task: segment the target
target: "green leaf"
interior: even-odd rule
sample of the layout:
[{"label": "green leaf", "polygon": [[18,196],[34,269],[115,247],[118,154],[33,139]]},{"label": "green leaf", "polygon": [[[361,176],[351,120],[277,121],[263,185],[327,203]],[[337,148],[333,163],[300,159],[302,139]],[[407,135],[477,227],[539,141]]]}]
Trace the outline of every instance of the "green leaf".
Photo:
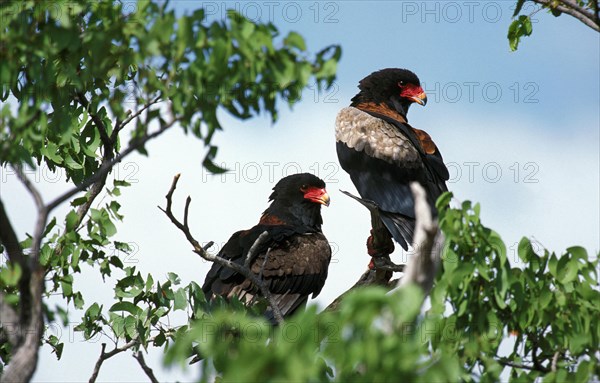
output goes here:
[{"label": "green leaf", "polygon": [[66,229],[65,227],[66,232],[71,232],[75,230],[77,226],[79,219],[79,218],[77,214],[74,210],[71,210],[67,215],[65,219],[65,223]]},{"label": "green leaf", "polygon": [[558,260],[555,254],[552,254],[549,260],[548,265],[550,273],[552,276],[557,277],[558,273],[557,268]]},{"label": "green leaf", "polygon": [[227,169],[219,166],[214,163],[213,160],[215,157],[217,153],[217,147],[215,146],[210,146],[208,153],[207,153],[203,162],[203,166],[210,172],[216,174],[220,174],[224,173],[228,170]]},{"label": "green leaf", "polygon": [[21,268],[18,264],[14,264],[12,263],[7,265],[7,267],[0,267],[0,286],[3,285],[11,287],[17,286],[22,276],[22,272]]},{"label": "green leaf", "polygon": [[518,47],[521,37],[531,35],[532,31],[532,25],[531,20],[529,16],[521,15],[510,24],[507,37],[508,37],[511,51],[516,51]]},{"label": "green leaf", "polygon": [[284,40],[284,43],[289,46],[296,48],[302,51],[306,50],[306,44],[304,38],[299,34],[297,32],[291,31],[288,35]]},{"label": "green leaf", "polygon": [[167,275],[169,281],[174,285],[179,285],[181,281],[179,277],[176,273],[170,272],[168,272]]},{"label": "green leaf", "polygon": [[141,311],[141,309],[134,304],[130,302],[125,301],[121,301],[114,304],[113,305],[109,310],[109,311],[114,312],[120,312],[124,311],[129,313],[133,315],[138,315]]},{"label": "green leaf", "polygon": [[536,256],[534,252],[530,241],[527,237],[523,237],[520,241],[518,245],[518,255],[525,263],[529,262],[532,258]]},{"label": "green leaf", "polygon": [[86,196],[82,196],[84,197],[79,197],[74,199],[71,203],[71,206],[76,207],[84,204],[88,201],[88,197]]},{"label": "green leaf", "polygon": [[100,315],[101,309],[101,308],[97,303],[93,303],[86,311],[85,316],[92,319],[96,318]]},{"label": "green leaf", "polygon": [[186,294],[184,289],[179,289],[175,291],[174,296],[174,310],[182,310],[186,309],[187,305],[187,303]]},{"label": "green leaf", "polygon": [[119,180],[115,179],[113,182],[114,186],[117,187],[127,187],[132,185],[128,182],[123,180]]},{"label": "green leaf", "polygon": [[570,247],[566,249],[567,253],[568,253],[574,256],[574,258],[583,260],[587,261],[588,259],[588,255],[586,249],[582,247],[578,246],[573,246],[575,247]]},{"label": "green leaf", "polygon": [[436,209],[440,210],[444,210],[449,204],[453,196],[452,192],[444,192],[438,198],[436,202]]},{"label": "green leaf", "polygon": [[575,280],[577,277],[579,269],[579,265],[577,259],[571,259],[566,263],[565,267],[561,268],[558,272],[558,279],[562,284],[566,284]]}]

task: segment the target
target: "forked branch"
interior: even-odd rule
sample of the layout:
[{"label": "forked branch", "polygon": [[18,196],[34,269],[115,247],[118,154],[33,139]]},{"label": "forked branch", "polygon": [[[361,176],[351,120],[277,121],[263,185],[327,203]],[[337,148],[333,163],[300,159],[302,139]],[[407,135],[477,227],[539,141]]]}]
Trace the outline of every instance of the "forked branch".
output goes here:
[{"label": "forked branch", "polygon": [[[209,242],[206,246],[202,247],[198,241],[191,234],[187,219],[191,198],[187,196],[184,212],[184,222],[179,221],[174,215],[172,211],[172,198],[181,174],[177,174],[174,178],[169,191],[166,196],[167,202],[165,210],[159,206],[157,207],[164,212],[171,221],[179,230],[183,232],[187,240],[193,247],[193,251],[207,261],[213,262],[232,269],[249,280],[258,288],[269,304],[273,312],[275,319],[279,325],[283,322],[283,316],[269,289],[267,287],[263,280],[254,274],[247,265],[241,265],[219,256],[208,253],[207,250],[212,246],[213,242]],[[254,252],[258,247],[257,242],[265,240],[262,234],[253,245],[247,258],[254,259]]]}]

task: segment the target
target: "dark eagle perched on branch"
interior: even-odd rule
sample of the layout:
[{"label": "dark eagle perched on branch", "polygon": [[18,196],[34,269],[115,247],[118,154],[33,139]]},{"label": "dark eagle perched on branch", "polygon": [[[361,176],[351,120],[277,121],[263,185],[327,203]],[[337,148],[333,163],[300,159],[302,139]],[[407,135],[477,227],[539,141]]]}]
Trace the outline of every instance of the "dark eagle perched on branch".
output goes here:
[{"label": "dark eagle perched on branch", "polygon": [[[431,138],[426,132],[414,128],[408,124],[407,113],[413,102],[425,106],[427,99],[417,76],[409,70],[389,68],[375,72],[360,81],[358,94],[352,98],[351,106],[340,110],[336,120],[336,143],[338,158],[343,169],[348,173],[362,198],[375,204],[381,220],[386,227],[389,245],[384,253],[391,253],[393,249],[392,237],[406,250],[412,242],[415,222],[414,200],[409,184],[417,180],[425,189],[432,211],[435,212],[435,201],[447,188],[445,182],[450,177],[439,150]],[[369,248],[369,254],[382,252]],[[371,235],[367,245],[373,244]]]},{"label": "dark eagle perched on branch", "polygon": [[[284,317],[291,315],[300,307],[304,307],[310,294],[315,297],[319,294],[325,282],[331,257],[331,248],[321,229],[322,222],[321,205],[329,206],[330,198],[326,191],[324,182],[312,174],[304,173],[285,177],[276,184],[270,197],[271,204],[264,212],[257,225],[248,230],[239,231],[233,234],[218,255],[241,265],[247,265],[251,272],[262,280],[272,295],[273,301],[278,307]],[[248,279],[230,268],[214,263],[207,276],[202,288],[207,298],[212,299],[216,294],[225,298],[236,297],[247,304],[253,304],[260,295],[260,290]],[[276,323],[270,306],[265,315],[271,322]],[[262,239],[258,238],[266,232]]]}]

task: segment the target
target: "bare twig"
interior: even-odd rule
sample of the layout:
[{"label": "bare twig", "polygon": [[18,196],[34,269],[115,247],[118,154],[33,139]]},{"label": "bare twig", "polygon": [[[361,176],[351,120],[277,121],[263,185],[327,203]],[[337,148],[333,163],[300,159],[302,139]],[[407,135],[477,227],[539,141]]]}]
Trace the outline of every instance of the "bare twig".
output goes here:
[{"label": "bare twig", "polygon": [[134,356],[136,360],[137,360],[141,367],[148,377],[152,383],[158,383],[158,381],[154,374],[153,370],[147,365],[144,359],[143,354],[140,350]]},{"label": "bare twig", "polygon": [[600,18],[598,15],[598,2],[595,1],[591,11],[580,5],[576,1],[568,0],[561,0],[557,1],[553,0],[532,0],[532,1],[550,9],[554,9],[571,16],[579,20],[585,25],[598,32],[600,32]]},{"label": "bare twig", "polygon": [[[193,251],[207,261],[213,262],[232,269],[236,272],[242,275],[253,283],[257,287],[268,302],[272,309],[274,317],[278,324],[283,323],[283,316],[270,291],[260,278],[251,272],[249,268],[233,262],[229,260],[207,252],[192,235],[187,224],[183,224],[176,218],[172,212],[172,197],[181,174],[177,174],[174,178],[171,186],[166,196],[167,202],[165,210],[159,206],[157,207],[164,212],[171,221],[179,230],[183,232],[187,240],[193,247]],[[188,210],[190,204],[186,203],[185,210]],[[186,211],[183,216],[187,215]]]},{"label": "bare twig", "polygon": [[[244,263],[244,266],[248,268],[250,267],[250,262],[254,259],[256,251],[257,251],[259,246],[265,241],[268,236],[268,233],[269,232],[265,231],[261,233],[257,239],[253,244],[249,250],[246,259]],[[266,257],[265,255],[265,260],[267,259],[268,253],[268,251]]]},{"label": "bare twig", "polygon": [[121,122],[116,124],[115,127],[113,134],[115,138],[119,131],[133,120],[138,117],[146,110],[152,106],[160,102],[160,97],[162,96],[158,96],[152,100],[147,102],[144,106],[134,113],[130,114],[126,119]]},{"label": "bare twig", "polygon": [[550,370],[542,366],[530,365],[519,363],[513,362],[504,358],[500,358],[496,361],[502,365],[504,366],[522,369],[534,371],[538,371],[546,373],[550,372]]},{"label": "bare twig", "polygon": [[518,369],[534,370],[539,371],[539,369],[534,366],[532,366],[520,363],[513,362],[501,358],[497,360],[501,365],[509,367],[520,368]]},{"label": "bare twig", "polygon": [[189,195],[186,199],[186,203],[184,211],[184,226],[189,227],[188,224],[188,218],[189,206],[191,202],[191,198]]},{"label": "bare twig", "polygon": [[557,370],[557,365],[560,354],[559,350],[558,352],[557,350],[553,356],[551,364],[551,370],[552,372],[556,372]]},{"label": "bare twig", "polygon": [[104,361],[114,356],[135,346],[139,344],[139,340],[135,339],[130,341],[124,345],[120,347],[116,347],[112,350],[108,352],[105,352],[106,347],[106,343],[102,343],[101,348],[101,352],[99,357],[95,365],[92,375],[89,380],[89,383],[94,383],[98,376],[101,367]]}]

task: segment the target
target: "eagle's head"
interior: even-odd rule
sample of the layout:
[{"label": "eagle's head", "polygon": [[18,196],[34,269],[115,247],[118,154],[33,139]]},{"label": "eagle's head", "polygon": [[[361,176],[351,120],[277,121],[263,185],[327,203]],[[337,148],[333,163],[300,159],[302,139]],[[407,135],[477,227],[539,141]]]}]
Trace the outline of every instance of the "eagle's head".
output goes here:
[{"label": "eagle's head", "polygon": [[372,73],[359,82],[359,92],[356,96],[352,98],[352,106],[356,106],[366,103],[373,103],[379,105],[384,104],[405,117],[411,104],[415,102],[423,106],[427,103],[427,99],[426,95],[421,86],[419,78],[412,72],[406,69],[392,68],[387,68]]}]

